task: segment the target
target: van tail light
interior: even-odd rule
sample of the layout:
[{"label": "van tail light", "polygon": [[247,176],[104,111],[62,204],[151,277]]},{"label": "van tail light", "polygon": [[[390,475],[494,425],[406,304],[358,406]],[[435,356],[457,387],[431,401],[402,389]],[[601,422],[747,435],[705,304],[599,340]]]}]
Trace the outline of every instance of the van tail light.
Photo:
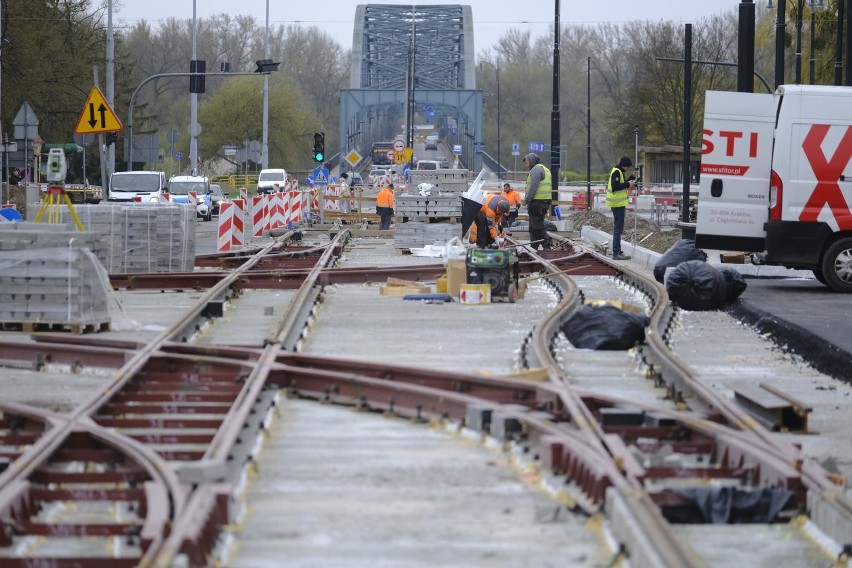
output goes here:
[{"label": "van tail light", "polygon": [[782,218],[783,196],[783,184],[780,178],[776,172],[772,169],[770,179],[770,200],[769,219],[773,221],[780,221]]}]

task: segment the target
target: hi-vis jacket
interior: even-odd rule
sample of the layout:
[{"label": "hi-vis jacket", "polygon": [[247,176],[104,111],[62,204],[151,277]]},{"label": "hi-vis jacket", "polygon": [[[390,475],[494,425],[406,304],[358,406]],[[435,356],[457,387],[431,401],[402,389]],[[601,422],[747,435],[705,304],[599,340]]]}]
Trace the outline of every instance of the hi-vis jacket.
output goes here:
[{"label": "hi-vis jacket", "polygon": [[[611,208],[618,207],[626,207],[628,204],[628,191],[629,185],[625,180],[625,175],[623,170],[616,166],[611,171],[607,185],[606,198],[606,206]],[[618,174],[617,181],[613,182],[616,177],[616,173]]]},{"label": "hi-vis jacket", "polygon": [[528,195],[532,184],[532,171],[536,168],[540,167],[543,171],[543,179],[539,182],[534,195],[526,198],[527,202],[530,202],[534,200],[545,200],[550,201],[552,198],[552,175],[549,169],[542,164],[539,163],[530,169],[526,182],[526,190]]},{"label": "hi-vis jacket", "polygon": [[498,233],[497,230],[502,220],[502,212],[499,211],[498,207],[499,203],[504,202],[508,203],[507,199],[501,195],[496,194],[487,198],[481,208],[481,211],[489,221],[489,232],[492,238],[496,238]]},{"label": "hi-vis jacket", "polygon": [[395,204],[393,190],[385,186],[379,193],[377,197],[376,203],[377,207],[394,208]]}]

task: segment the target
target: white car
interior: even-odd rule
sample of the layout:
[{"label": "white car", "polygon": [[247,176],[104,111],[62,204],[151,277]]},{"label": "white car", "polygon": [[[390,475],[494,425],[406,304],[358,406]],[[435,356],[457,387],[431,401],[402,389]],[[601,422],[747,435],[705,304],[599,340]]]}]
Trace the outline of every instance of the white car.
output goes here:
[{"label": "white car", "polygon": [[386,179],[388,182],[392,182],[392,173],[390,169],[377,168],[370,171],[367,179],[370,185],[374,185],[382,179]]}]

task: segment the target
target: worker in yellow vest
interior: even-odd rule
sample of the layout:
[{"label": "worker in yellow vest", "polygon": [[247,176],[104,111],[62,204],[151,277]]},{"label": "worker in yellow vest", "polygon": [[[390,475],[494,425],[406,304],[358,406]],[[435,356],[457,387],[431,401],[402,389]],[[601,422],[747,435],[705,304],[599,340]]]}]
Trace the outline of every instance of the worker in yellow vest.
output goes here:
[{"label": "worker in yellow vest", "polygon": [[628,189],[635,188],[635,173],[626,178],[626,173],[633,165],[632,160],[627,156],[623,156],[611,170],[607,185],[606,198],[606,205],[612,209],[613,221],[612,259],[617,260],[630,260],[630,256],[623,254],[621,246],[621,237],[623,232],[627,205],[628,205]]},{"label": "worker in yellow vest", "polygon": [[545,229],[545,217],[551,204],[552,196],[552,183],[550,170],[542,164],[538,155],[534,153],[528,153],[522,161],[529,172],[526,183],[526,192],[524,198],[524,203],[528,211],[530,238],[532,248],[536,249],[540,246],[544,249],[551,249],[551,241]]}]

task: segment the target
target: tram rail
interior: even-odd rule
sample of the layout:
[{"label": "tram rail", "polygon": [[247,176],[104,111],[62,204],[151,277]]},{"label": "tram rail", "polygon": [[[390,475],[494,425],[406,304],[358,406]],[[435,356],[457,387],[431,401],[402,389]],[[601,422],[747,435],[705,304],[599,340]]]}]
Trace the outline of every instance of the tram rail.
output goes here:
[{"label": "tram rail", "polygon": [[[428,280],[443,272],[442,264],[412,267],[334,268],[334,263],[350,234],[341,230],[324,246],[284,247],[287,237],[250,253],[207,255],[198,262],[211,270],[185,275],[139,275],[114,279],[115,286],[131,288],[202,288],[201,298],[177,322],[148,343],[38,334],[34,343],[0,342],[1,357],[41,365],[55,364],[116,369],[116,374],[104,391],[67,415],[1,402],[0,447],[13,463],[0,477],[0,560],[26,567],[34,557],[57,566],[138,565],[169,566],[184,554],[192,565],[210,563],[218,529],[229,521],[229,488],[252,457],[252,439],[262,427],[279,388],[290,395],[423,421],[437,421],[499,433],[502,442],[527,447],[547,473],[565,478],[564,503],[592,515],[606,509],[623,521],[612,524],[635,566],[698,566],[701,562],[676,537],[661,508],[681,501],[670,492],[647,489],[673,475],[672,469],[640,466],[627,448],[641,437],[646,448],[672,443],[679,452],[714,456],[714,466],[680,467],[675,475],[706,481],[714,477],[741,480],[748,487],[784,488],[794,492],[793,508],[805,509],[809,491],[823,494],[841,517],[852,518],[852,508],[838,487],[840,480],[767,433],[752,417],[707,386],[667,345],[676,308],[670,305],[664,288],[647,276],[569,242],[560,250],[539,253],[521,248],[522,270],[543,274],[560,299],[555,309],[532,329],[520,352],[525,366],[544,368],[549,381],[532,383],[508,377],[490,377],[305,355],[297,352],[325,284],[379,281],[390,276]],[[554,343],[567,316],[582,304],[583,296],[572,274],[616,276],[649,298],[651,322],[644,345],[636,348],[646,375],[666,385],[670,405],[652,405],[571,387],[570,378],[554,357]],[[252,348],[194,345],[190,340],[219,304],[253,286],[298,289],[275,330],[262,344]],[[139,517],[131,523],[36,523],[31,520],[45,503],[89,500],[120,503]],[[39,537],[81,537],[93,535],[125,540],[120,564],[113,557],[93,556],[81,547],[78,555],[38,554]],[[661,418],[654,427],[606,428],[600,424],[600,409],[630,406]],[[31,541],[32,558],[2,556],[2,548]],[[103,469],[85,475],[67,470]]]}]

